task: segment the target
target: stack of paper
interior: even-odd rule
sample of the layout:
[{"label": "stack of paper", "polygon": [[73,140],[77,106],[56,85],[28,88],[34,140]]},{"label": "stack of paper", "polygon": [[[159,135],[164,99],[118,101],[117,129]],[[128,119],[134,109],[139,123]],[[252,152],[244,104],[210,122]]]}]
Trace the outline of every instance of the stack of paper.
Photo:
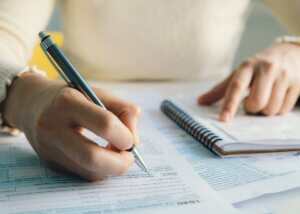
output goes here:
[{"label": "stack of paper", "polygon": [[168,142],[164,142],[157,136],[154,131],[142,126],[141,131],[141,144],[140,151],[149,167],[151,176],[149,176],[134,165],[126,175],[119,177],[108,177],[98,182],[90,183],[72,175],[59,174],[46,168],[26,141],[24,135],[18,138],[10,137],[1,137],[0,152],[0,213],[35,213],[68,213],[72,214],[81,213],[196,213],[235,213],[234,209],[194,173],[192,169]]},{"label": "stack of paper", "polygon": [[[257,155],[244,157],[222,158],[215,155],[190,136],[162,113],[159,109],[160,102],[166,98],[156,93],[152,91],[144,91],[127,98],[143,107],[145,117],[152,121],[153,129],[158,130],[160,135],[174,147],[199,176],[202,179],[208,183],[211,187],[217,191],[226,199],[233,204],[245,201],[262,195],[290,190],[300,186],[300,153],[286,154],[278,153]],[[197,105],[199,116],[208,115],[210,119],[215,121],[219,124],[216,119],[218,116],[219,108],[215,106],[211,107],[198,107]],[[242,111],[239,111],[240,116],[236,117],[229,126],[237,132],[240,126],[241,120],[245,121],[245,117],[249,117],[249,124],[246,128],[251,130],[253,126],[253,118],[245,115]],[[177,99],[181,99],[185,102],[190,104],[196,106],[195,97],[191,97],[178,95]],[[144,100],[138,99],[141,95],[151,101],[151,105]],[[297,124],[300,120],[300,115],[298,111],[297,116],[293,121]],[[278,120],[278,118],[267,118],[270,120]],[[260,124],[262,132],[264,124]],[[277,131],[281,127],[276,127]],[[283,117],[291,117],[287,115]],[[257,129],[258,124],[255,124]]]},{"label": "stack of paper", "polygon": [[[140,130],[140,152],[149,166],[151,173],[150,177],[134,165],[125,176],[117,177],[109,177],[94,183],[89,183],[73,175],[58,174],[45,167],[35,154],[22,135],[18,138],[8,137],[1,137],[0,152],[0,213],[152,213],[228,213],[235,212],[229,203],[238,205],[242,202],[264,195],[287,190],[299,187],[300,173],[300,155],[296,153],[287,155],[279,154],[231,158],[223,159],[213,154],[182,130],[162,113],[159,108],[160,103],[165,97],[152,92],[144,91],[129,94],[119,93],[119,94],[142,107],[143,113]],[[216,109],[210,108],[212,119],[217,113]],[[230,203],[225,202],[222,198],[223,197]],[[239,124],[238,119],[235,124]],[[147,97],[147,101],[143,98]]]}]

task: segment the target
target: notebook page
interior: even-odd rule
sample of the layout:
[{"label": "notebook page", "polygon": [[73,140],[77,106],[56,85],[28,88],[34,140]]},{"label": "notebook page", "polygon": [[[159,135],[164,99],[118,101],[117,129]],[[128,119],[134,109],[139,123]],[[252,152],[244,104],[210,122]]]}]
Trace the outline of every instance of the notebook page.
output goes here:
[{"label": "notebook page", "polygon": [[140,151],[147,164],[150,169],[151,177],[143,172],[136,166],[132,166],[128,173],[123,176],[117,177],[109,177],[98,182],[90,183],[80,179],[76,176],[59,174],[46,168],[33,151],[26,141],[24,137],[16,138],[1,138],[0,151],[0,213],[28,213],[32,214],[45,213],[62,213],[66,214],[87,213],[185,213],[235,213],[234,209],[227,203],[196,175],[193,171],[178,154],[167,142],[163,142],[155,137],[155,132],[143,127],[140,133],[140,140],[141,142]]},{"label": "notebook page", "polygon": [[187,110],[192,117],[203,123],[206,123],[208,127],[214,130],[214,131],[228,142],[247,142],[264,141],[264,143],[276,144],[277,143],[282,144],[282,141],[274,141],[277,140],[284,140],[290,144],[300,144],[300,133],[298,129],[300,122],[300,109],[296,108],[290,113],[283,115],[268,117],[260,115],[249,115],[245,113],[241,106],[235,117],[229,123],[225,123],[218,120],[219,113],[221,108],[220,104],[209,106],[200,106],[195,103],[195,97],[188,97],[179,95],[174,103],[182,101],[185,103],[181,105],[183,110]]}]

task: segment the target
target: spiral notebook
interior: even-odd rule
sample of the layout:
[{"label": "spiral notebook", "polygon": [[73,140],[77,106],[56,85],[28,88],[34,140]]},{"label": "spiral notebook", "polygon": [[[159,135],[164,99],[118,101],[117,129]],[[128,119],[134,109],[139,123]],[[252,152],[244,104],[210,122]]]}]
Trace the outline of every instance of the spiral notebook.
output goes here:
[{"label": "spiral notebook", "polygon": [[[287,152],[291,152],[300,151],[300,135],[298,129],[300,122],[300,113],[291,113],[285,116],[279,117],[269,117],[242,115],[237,117],[232,122],[228,124],[217,121],[217,119],[212,119],[208,117],[208,113],[203,114],[203,108],[199,110],[190,110],[192,109],[185,106],[184,110],[172,101],[168,100],[164,100],[161,104],[161,109],[165,114],[190,135],[212,152],[220,156],[238,155],[260,153]],[[200,112],[202,113],[199,117]]]}]

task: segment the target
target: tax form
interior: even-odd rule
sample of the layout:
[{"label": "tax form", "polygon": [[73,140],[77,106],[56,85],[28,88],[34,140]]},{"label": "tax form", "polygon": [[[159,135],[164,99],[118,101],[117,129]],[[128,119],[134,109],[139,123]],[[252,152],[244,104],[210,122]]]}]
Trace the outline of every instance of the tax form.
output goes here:
[{"label": "tax form", "polygon": [[[136,103],[142,107],[144,116],[151,118],[153,129],[159,130],[160,136],[170,143],[186,161],[186,163],[192,167],[194,172],[202,179],[208,183],[212,188],[220,193],[225,199],[234,204],[267,194],[285,191],[299,187],[300,173],[300,153],[288,154],[278,154],[258,155],[243,157],[244,156],[229,158],[221,158],[213,154],[179,127],[162,113],[159,108],[161,101],[167,97],[161,97],[161,93],[150,91],[141,91],[133,96],[127,98],[132,102]],[[208,108],[204,109],[199,106],[199,112],[203,111],[203,115],[207,115],[210,112],[209,116],[212,118],[217,116],[218,109],[214,108]],[[182,98],[180,94],[179,98],[187,100],[191,105],[195,104],[196,97],[186,97]],[[147,101],[151,99],[151,105],[143,99],[139,99],[139,97],[147,97]],[[231,125],[231,130],[235,125]]]},{"label": "tax form", "polygon": [[94,183],[87,182],[73,175],[56,173],[45,167],[26,141],[24,136],[18,137],[0,137],[0,213],[9,213],[36,214],[47,213],[56,214],[61,213],[65,214],[90,213],[181,213],[235,213],[234,209],[194,173],[192,169],[176,151],[171,145],[158,138],[154,131],[141,126],[140,137],[141,145],[139,149],[150,169],[151,177],[134,165],[124,176],[116,177],[109,177]]},{"label": "tax form", "polygon": [[300,156],[298,153],[286,155],[284,154],[269,154],[266,156],[261,155],[245,157],[219,158],[197,142],[196,140],[187,134],[181,129],[174,125],[170,125],[168,126],[160,127],[161,133],[167,138],[193,168],[195,172],[215,190],[219,192],[226,199],[232,203],[237,203],[263,195],[267,194],[274,193],[296,188],[300,186],[299,182],[300,176]]}]

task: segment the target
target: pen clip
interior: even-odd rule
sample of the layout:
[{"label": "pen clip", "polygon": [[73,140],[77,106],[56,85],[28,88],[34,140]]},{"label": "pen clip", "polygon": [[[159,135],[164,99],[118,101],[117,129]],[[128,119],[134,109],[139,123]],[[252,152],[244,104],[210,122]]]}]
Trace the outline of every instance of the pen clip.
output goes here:
[{"label": "pen clip", "polygon": [[55,69],[60,75],[61,77],[69,86],[74,88],[75,87],[74,85],[64,73],[60,68],[55,62],[49,54],[43,45],[41,45],[41,47],[46,56],[52,65]]}]

